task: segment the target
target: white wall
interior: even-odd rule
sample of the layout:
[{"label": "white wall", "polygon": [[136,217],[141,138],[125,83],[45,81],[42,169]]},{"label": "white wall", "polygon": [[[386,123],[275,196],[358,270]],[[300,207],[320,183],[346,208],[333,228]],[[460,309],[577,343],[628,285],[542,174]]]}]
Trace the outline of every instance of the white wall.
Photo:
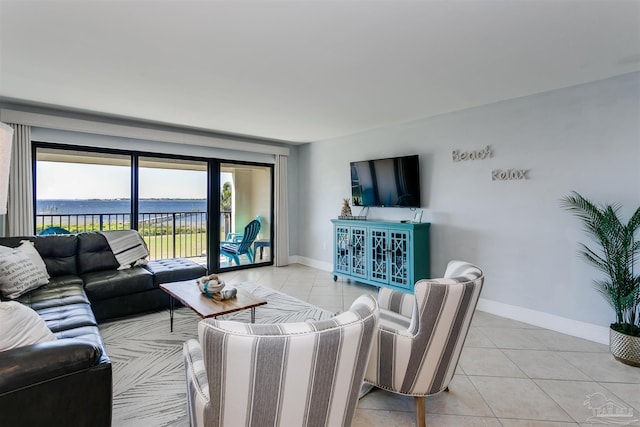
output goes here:
[{"label": "white wall", "polygon": [[[486,280],[482,295],[485,308],[548,327],[558,322],[556,329],[601,341],[605,340],[606,328],[614,318],[612,310],[590,284],[598,273],[576,255],[578,241],[587,241],[578,220],[559,207],[559,199],[574,190],[598,202],[621,202],[625,219],[640,203],[640,72],[615,78],[507,101],[341,138],[309,144],[299,148],[298,181],[298,254],[303,261],[328,266],[332,261],[332,219],[339,215],[342,198],[350,196],[349,161],[415,154],[420,154],[424,221],[431,222],[431,271],[435,277],[442,274],[449,259],[463,259],[477,264],[485,271]],[[452,150],[478,150],[489,144],[495,154],[490,159],[459,162],[452,162]],[[528,181],[491,181],[491,169],[530,169]],[[406,209],[378,208],[370,210],[369,219],[410,220],[414,213]]]}]

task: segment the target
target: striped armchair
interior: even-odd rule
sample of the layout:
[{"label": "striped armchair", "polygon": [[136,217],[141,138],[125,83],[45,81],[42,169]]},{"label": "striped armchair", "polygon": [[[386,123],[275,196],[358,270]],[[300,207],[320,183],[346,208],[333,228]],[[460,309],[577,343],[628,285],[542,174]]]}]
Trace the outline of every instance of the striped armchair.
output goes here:
[{"label": "striped armchair", "polygon": [[183,350],[187,382],[187,399],[191,426],[349,426],[352,422],[379,317],[376,300],[369,295],[359,297],[347,311],[327,320],[276,324],[249,324],[227,321],[203,320],[198,324],[199,341],[191,340],[185,343]]},{"label": "striped armchair", "polygon": [[392,392],[415,397],[416,426],[425,426],[424,396],[447,390],[456,368],[459,358],[477,303],[484,279],[482,271],[474,265],[460,261],[450,261],[447,267],[444,278],[419,280],[415,286],[413,295],[384,288],[379,291],[380,323],[365,376],[365,381],[375,386]]}]

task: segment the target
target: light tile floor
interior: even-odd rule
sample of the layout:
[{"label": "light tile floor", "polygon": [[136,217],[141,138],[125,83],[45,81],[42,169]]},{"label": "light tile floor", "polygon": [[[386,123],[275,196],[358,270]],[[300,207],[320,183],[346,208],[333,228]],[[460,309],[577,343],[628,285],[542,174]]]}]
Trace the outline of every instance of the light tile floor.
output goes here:
[{"label": "light tile floor", "polygon": [[[618,425],[640,425],[640,370],[617,362],[610,354],[607,346],[482,312],[477,310],[449,392],[426,398],[427,425],[432,426],[503,426],[508,427]],[[291,295],[323,308],[336,312],[346,310],[357,297],[363,293],[376,294],[377,288],[340,279],[334,283],[331,273],[299,265],[291,265],[286,267],[267,267],[226,273],[222,276],[228,283],[255,282]],[[413,398],[375,389],[359,402],[353,426],[361,427],[415,426]],[[633,411],[633,419],[620,418],[614,419],[597,416],[593,408],[607,405]]]}]

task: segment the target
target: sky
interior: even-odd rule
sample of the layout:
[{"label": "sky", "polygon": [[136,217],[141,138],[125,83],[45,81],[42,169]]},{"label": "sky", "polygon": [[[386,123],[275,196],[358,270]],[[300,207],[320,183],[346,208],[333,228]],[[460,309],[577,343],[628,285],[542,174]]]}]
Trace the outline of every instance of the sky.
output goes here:
[{"label": "sky", "polygon": [[[103,199],[130,198],[131,194],[130,185],[130,168],[122,166],[98,165],[37,161],[36,184],[37,199]],[[150,198],[171,198],[206,199],[207,186],[206,181],[206,172],[147,168],[140,168],[140,175],[139,197],[143,199]],[[231,181],[231,175],[223,173],[220,182]]]}]

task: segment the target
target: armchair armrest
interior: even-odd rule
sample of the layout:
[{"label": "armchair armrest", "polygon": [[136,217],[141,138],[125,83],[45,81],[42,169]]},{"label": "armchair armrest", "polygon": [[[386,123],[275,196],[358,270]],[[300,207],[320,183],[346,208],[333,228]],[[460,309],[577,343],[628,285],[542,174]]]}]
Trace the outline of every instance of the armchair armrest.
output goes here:
[{"label": "armchair armrest", "polygon": [[241,242],[244,236],[244,233],[228,233],[226,237],[226,239],[228,242],[229,243],[237,243]]},{"label": "armchair armrest", "polygon": [[183,353],[187,386],[187,401],[190,414],[196,414],[196,408],[202,408],[208,405],[210,398],[207,374],[204,363],[201,345],[197,340],[193,339],[183,343]]},{"label": "armchair armrest", "polygon": [[68,339],[61,339],[54,341],[46,342],[12,349],[0,353],[0,395],[30,385],[42,382],[89,368],[97,364],[102,354],[101,349],[91,344]]}]

